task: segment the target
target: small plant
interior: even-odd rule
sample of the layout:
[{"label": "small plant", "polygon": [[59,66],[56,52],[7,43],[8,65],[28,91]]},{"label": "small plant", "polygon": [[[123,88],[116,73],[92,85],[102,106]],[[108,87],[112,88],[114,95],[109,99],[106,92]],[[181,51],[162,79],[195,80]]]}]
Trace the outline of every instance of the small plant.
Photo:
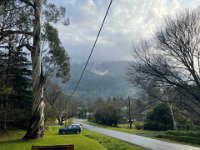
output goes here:
[{"label": "small plant", "polygon": [[139,130],[143,129],[144,125],[144,122],[135,122],[134,124],[136,129]]}]

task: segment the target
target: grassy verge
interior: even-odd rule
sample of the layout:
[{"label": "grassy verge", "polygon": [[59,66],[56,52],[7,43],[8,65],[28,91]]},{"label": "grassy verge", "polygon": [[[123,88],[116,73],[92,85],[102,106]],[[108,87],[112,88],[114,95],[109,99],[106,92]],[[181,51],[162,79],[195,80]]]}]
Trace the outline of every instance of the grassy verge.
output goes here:
[{"label": "grassy verge", "polygon": [[95,123],[86,121],[88,122],[85,123],[92,125],[101,127],[117,131],[119,131],[127,133],[139,135],[147,137],[156,138],[158,135],[163,134],[165,133],[162,131],[156,131],[142,130],[138,130],[134,128],[130,130],[131,129],[129,129],[127,124],[119,125],[117,127],[113,127],[102,125]]},{"label": "grassy verge", "polygon": [[138,130],[134,128],[130,130],[131,129],[128,129],[128,124],[118,125],[118,127],[111,127],[98,124],[97,123],[87,122],[89,124],[102,127],[105,128],[110,129],[127,133],[129,133],[143,136],[157,139],[171,142],[187,144],[196,146],[200,146],[200,137],[199,139],[200,132],[198,131],[165,131],[167,132],[161,131],[156,131],[142,130]]},{"label": "grassy verge", "polygon": [[[31,150],[32,145],[33,146],[39,146],[44,145],[42,146],[51,145],[61,145],[74,144],[76,150],[116,150],[114,149],[120,150],[138,150],[142,149],[141,147],[129,144],[130,143],[122,142],[113,138],[89,131],[85,130],[80,134],[60,135],[58,133],[58,129],[62,127],[58,126],[52,126],[46,133],[46,135],[44,139],[31,140],[25,141],[21,140],[21,139],[25,133],[25,131],[19,130],[7,131],[9,132],[3,133],[1,131],[0,142],[0,150]],[[122,148],[118,149],[118,147]]]},{"label": "grassy verge", "polygon": [[196,137],[182,136],[167,135],[158,135],[158,138],[162,138],[172,140],[170,141],[175,141],[180,142],[186,144],[195,145],[196,146],[200,146],[200,139]]},{"label": "grassy verge", "polygon": [[166,131],[165,134],[160,135],[157,137],[167,139],[174,141],[178,141],[179,142],[193,145],[200,146],[200,131],[186,131],[172,130],[168,130],[170,131]]},{"label": "grassy verge", "polygon": [[93,139],[98,142],[109,150],[141,150],[145,149],[139,146],[130,144],[126,142],[113,138],[109,137],[110,136],[105,136],[105,135],[93,132],[86,130],[84,130],[83,135],[89,138]]}]

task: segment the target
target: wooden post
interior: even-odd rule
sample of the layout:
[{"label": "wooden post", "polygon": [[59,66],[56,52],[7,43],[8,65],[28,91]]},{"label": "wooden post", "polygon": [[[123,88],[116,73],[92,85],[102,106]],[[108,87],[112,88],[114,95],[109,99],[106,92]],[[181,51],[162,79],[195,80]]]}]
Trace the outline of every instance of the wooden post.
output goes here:
[{"label": "wooden post", "polygon": [[130,107],[131,103],[130,105],[130,99],[128,95],[128,102],[129,116],[129,128],[132,129],[132,122],[131,109],[131,105]]}]

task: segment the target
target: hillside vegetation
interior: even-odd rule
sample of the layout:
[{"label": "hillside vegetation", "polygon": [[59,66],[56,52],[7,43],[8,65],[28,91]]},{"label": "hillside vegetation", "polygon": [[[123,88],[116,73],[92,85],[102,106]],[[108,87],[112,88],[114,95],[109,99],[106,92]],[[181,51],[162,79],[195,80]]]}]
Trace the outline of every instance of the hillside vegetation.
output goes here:
[{"label": "hillside vegetation", "polygon": [[[136,94],[137,88],[130,85],[130,84],[126,79],[126,75],[128,63],[127,61],[121,61],[117,62],[112,62],[94,63],[90,63],[87,68],[85,73],[78,88],[75,96],[82,99],[87,100],[93,100],[98,98],[99,97],[106,98],[110,96],[119,97],[127,97],[127,94],[128,95],[132,96]],[[62,84],[62,88],[66,93],[70,93],[75,87],[85,64],[79,64],[75,63],[77,64],[72,64],[71,69],[71,77],[70,81],[66,84]]]}]

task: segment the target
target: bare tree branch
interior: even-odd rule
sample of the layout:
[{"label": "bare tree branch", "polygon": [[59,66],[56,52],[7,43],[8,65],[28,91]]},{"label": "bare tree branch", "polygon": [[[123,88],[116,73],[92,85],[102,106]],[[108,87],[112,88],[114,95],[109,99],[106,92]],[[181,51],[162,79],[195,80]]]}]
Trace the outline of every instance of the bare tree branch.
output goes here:
[{"label": "bare tree branch", "polygon": [[[134,60],[130,65],[129,69],[127,74],[130,82],[146,90],[150,90],[148,92],[157,88],[160,89],[165,89],[166,86],[179,92],[177,89],[182,89],[187,95],[188,100],[187,104],[194,109],[196,110],[192,112],[199,112],[200,100],[200,75],[199,71],[200,65],[200,53],[199,55],[200,47],[200,35],[199,37],[200,29],[200,12],[197,10],[193,10],[191,11],[187,10],[172,18],[168,17],[165,21],[165,25],[159,30],[155,34],[153,39],[149,42],[144,41],[142,44],[135,44],[133,49],[136,56],[137,61]],[[161,100],[159,94],[156,98]],[[191,106],[195,105],[196,107]]]},{"label": "bare tree branch", "polygon": [[34,7],[36,6],[32,3],[26,0],[19,0],[22,2],[32,7]]}]

